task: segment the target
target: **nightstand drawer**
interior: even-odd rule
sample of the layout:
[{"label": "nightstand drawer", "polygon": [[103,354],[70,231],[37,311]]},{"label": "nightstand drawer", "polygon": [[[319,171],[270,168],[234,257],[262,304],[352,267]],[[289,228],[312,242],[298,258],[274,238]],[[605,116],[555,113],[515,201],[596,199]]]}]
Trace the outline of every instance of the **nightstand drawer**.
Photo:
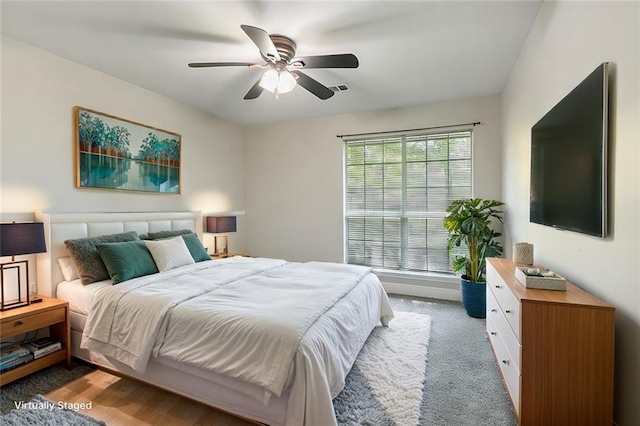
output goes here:
[{"label": "nightstand drawer", "polygon": [[65,321],[65,307],[51,310],[30,315],[20,316],[22,317],[8,319],[0,323],[0,333],[3,338],[12,336],[24,333],[51,325],[56,323]]}]

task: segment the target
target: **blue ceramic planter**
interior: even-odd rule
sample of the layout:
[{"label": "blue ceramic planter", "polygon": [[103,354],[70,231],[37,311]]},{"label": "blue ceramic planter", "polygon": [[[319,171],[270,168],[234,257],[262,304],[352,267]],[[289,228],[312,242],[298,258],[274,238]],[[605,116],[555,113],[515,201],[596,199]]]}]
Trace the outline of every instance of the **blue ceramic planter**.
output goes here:
[{"label": "blue ceramic planter", "polygon": [[474,283],[461,277],[461,288],[463,304],[469,316],[476,318],[486,318],[486,283]]}]

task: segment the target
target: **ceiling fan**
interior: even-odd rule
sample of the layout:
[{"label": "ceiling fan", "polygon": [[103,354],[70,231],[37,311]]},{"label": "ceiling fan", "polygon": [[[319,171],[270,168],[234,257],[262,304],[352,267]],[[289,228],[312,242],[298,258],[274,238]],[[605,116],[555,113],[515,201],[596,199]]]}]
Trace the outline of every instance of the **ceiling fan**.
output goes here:
[{"label": "ceiling fan", "polygon": [[267,68],[261,77],[250,89],[244,97],[245,100],[258,98],[264,89],[276,94],[291,92],[298,84],[324,101],[335,94],[332,90],[307,75],[299,70],[306,69],[333,68],[358,68],[359,62],[354,54],[340,54],[299,57],[295,57],[296,43],[288,37],[274,34],[270,35],[263,29],[247,25],[241,25],[242,29],[258,48],[262,57],[265,61],[265,64],[238,62],[219,62],[189,63],[188,67],[197,68],[239,66]]}]

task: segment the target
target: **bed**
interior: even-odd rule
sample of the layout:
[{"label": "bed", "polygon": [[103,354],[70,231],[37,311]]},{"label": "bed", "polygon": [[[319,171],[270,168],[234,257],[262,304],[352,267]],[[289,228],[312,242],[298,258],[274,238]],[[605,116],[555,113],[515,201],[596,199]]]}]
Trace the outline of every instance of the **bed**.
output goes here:
[{"label": "bed", "polygon": [[[328,425],[336,423],[331,401],[343,388],[345,378],[370,332],[377,324],[387,325],[394,315],[379,279],[367,269],[319,262],[299,264],[276,259],[236,258],[200,262],[113,285],[109,280],[83,285],[77,280],[65,281],[57,260],[68,256],[64,240],[134,231],[140,233],[187,229],[202,237],[202,215],[196,212],[155,212],[151,213],[37,213],[35,218],[45,224],[47,252],[38,255],[38,293],[69,300],[73,356],[107,369],[160,387],[244,418],[271,425]],[[117,306],[123,312],[114,319],[131,317],[143,322],[130,329],[122,322],[124,341],[105,345],[100,336],[109,313]],[[143,323],[155,312],[165,312],[158,322]],[[305,302],[306,286],[317,288],[314,296]],[[154,330],[154,323],[158,331],[136,335],[135,330]],[[153,299],[159,292],[170,296]],[[193,312],[206,312],[197,319]],[[133,352],[136,356],[121,356]]]}]

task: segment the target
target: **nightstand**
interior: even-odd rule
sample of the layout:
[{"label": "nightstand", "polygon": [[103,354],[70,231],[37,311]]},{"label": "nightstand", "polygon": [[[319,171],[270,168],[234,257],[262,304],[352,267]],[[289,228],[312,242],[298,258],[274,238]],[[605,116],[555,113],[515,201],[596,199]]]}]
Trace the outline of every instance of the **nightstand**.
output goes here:
[{"label": "nightstand", "polygon": [[210,255],[213,260],[215,260],[233,257],[251,257],[251,256],[247,254],[237,253],[229,253],[225,254],[212,254]]},{"label": "nightstand", "polygon": [[44,368],[63,361],[66,367],[70,368],[70,341],[69,308],[68,302],[58,299],[41,296],[43,301],[23,307],[4,311],[0,311],[0,340],[39,329],[49,327],[50,337],[62,343],[62,349],[32,361],[19,367],[0,373],[0,386],[4,385]]}]

